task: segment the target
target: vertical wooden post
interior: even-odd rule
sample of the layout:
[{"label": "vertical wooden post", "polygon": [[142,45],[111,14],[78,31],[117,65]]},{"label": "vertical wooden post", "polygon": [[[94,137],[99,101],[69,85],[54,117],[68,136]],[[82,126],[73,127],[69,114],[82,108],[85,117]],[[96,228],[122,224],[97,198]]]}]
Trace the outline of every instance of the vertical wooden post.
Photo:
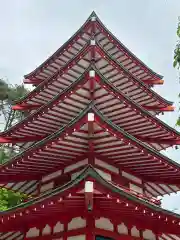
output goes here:
[{"label": "vertical wooden post", "polygon": [[87,212],[87,219],[86,217],[87,221],[87,227],[86,240],[95,240],[95,230],[94,232],[95,226],[95,219],[93,213],[94,212]]}]

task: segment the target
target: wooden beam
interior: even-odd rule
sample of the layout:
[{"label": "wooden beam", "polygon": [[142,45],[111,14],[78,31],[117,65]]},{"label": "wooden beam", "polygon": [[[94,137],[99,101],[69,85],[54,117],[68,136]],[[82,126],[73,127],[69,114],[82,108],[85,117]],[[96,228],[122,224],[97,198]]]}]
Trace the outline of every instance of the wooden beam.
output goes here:
[{"label": "wooden beam", "polygon": [[36,79],[25,79],[23,80],[24,84],[39,84],[44,80]]},{"label": "wooden beam", "polygon": [[0,137],[0,143],[16,143],[14,144],[24,142],[26,143],[27,142],[39,141],[46,137],[46,135],[43,136],[37,136],[29,137],[31,136],[25,137],[18,137],[20,138],[16,137]]},{"label": "wooden beam", "polygon": [[156,137],[158,138],[143,137],[144,136],[133,135],[133,136],[141,141],[151,143],[165,144],[172,145],[172,146],[175,145],[180,145],[180,138],[179,140],[173,139],[163,139]]},{"label": "wooden beam", "polygon": [[166,112],[170,111],[174,111],[175,107],[170,105],[166,107],[152,106],[147,106],[143,105],[141,106],[147,110],[158,111],[162,111],[162,112],[166,111]]},{"label": "wooden beam", "polygon": [[16,110],[31,110],[36,109],[42,106],[41,104],[24,104],[20,105],[22,104],[18,104],[11,107],[13,108],[11,109]]},{"label": "wooden beam", "polygon": [[158,79],[160,80],[152,80],[154,79],[150,80],[143,80],[142,78],[142,81],[146,84],[151,84],[156,85],[154,84],[159,85],[160,85],[164,84],[164,80]]}]

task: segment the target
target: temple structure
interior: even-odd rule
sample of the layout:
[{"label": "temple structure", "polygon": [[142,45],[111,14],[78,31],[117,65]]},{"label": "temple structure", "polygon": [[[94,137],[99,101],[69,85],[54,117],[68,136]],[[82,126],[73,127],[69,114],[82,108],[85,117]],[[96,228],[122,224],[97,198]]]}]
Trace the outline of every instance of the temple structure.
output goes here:
[{"label": "temple structure", "polygon": [[0,167],[0,185],[29,195],[28,201],[6,211],[0,213],[0,239],[11,240],[30,239],[34,240],[51,239],[67,240],[114,239],[180,240],[180,215],[163,209],[159,197],[168,194],[180,191],[180,166],[159,152],[169,147],[177,147],[180,143],[180,134],[157,118],[158,114],[173,110],[172,102],[166,100],[151,89],[155,84],[163,84],[162,76],[154,72],[129,51],[102,23],[94,11],[81,28],[59,49],[48,59],[31,73],[25,76],[24,83],[35,85],[35,89],[29,94],[14,104],[13,111],[21,111],[29,114],[20,122],[11,127],[0,135],[0,144],[6,144],[10,143],[19,148],[19,153],[9,161]]}]

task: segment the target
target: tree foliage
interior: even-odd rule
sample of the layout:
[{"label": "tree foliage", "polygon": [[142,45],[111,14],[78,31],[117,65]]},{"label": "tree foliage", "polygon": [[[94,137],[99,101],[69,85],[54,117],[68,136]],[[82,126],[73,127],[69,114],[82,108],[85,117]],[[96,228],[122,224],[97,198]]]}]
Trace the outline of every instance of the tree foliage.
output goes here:
[{"label": "tree foliage", "polygon": [[6,210],[17,205],[21,203],[26,199],[26,195],[22,194],[18,192],[14,192],[5,188],[0,188],[0,211]]},{"label": "tree foliage", "polygon": [[[178,38],[176,46],[174,53],[174,59],[173,66],[179,70],[180,70],[180,18],[179,18],[177,30],[176,35],[177,33],[177,38]],[[179,127],[180,125],[180,115],[177,120],[177,123],[176,123]],[[180,93],[179,95],[179,100],[180,98]]]},{"label": "tree foliage", "polygon": [[[9,84],[5,81],[2,79],[0,79],[0,115],[3,116],[5,124],[9,120],[11,108],[11,106],[14,101],[19,99],[26,95],[29,91],[23,86],[25,85],[15,85]],[[20,120],[21,114],[21,112],[17,111],[16,110],[12,118],[11,121],[17,120],[16,121]],[[13,122],[8,123],[11,125],[12,123]]]},{"label": "tree foliage", "polygon": [[[17,111],[15,111],[12,115],[11,107],[14,100],[17,100],[21,98],[29,92],[23,85],[13,85],[9,84],[5,81],[2,79],[0,79],[0,116],[2,120],[2,130],[3,130],[10,126],[15,122],[19,121],[21,117],[21,113]],[[0,211],[6,210],[21,203],[23,200],[27,198],[27,196],[23,194],[6,189],[7,188],[0,187]],[[0,145],[0,164],[3,164],[9,160],[12,156],[16,154],[16,152],[12,146],[8,144],[2,144],[4,145]]]},{"label": "tree foliage", "polygon": [[179,70],[180,66],[180,18],[179,20],[177,29],[177,33],[176,31],[178,39],[177,42],[176,47],[174,53],[174,59],[173,66],[178,68]]}]

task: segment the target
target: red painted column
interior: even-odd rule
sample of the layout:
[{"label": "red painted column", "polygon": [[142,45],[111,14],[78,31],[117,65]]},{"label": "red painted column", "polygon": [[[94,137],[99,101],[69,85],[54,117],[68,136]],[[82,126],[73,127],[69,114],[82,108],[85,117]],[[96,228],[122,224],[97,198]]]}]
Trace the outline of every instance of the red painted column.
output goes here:
[{"label": "red painted column", "polygon": [[68,224],[69,221],[67,219],[64,223],[64,235],[63,240],[67,240]]},{"label": "red painted column", "polygon": [[87,227],[86,240],[95,240],[95,230],[94,232],[95,226],[95,219],[93,215],[93,212],[88,212],[87,215],[86,222],[87,220],[86,225]]}]

